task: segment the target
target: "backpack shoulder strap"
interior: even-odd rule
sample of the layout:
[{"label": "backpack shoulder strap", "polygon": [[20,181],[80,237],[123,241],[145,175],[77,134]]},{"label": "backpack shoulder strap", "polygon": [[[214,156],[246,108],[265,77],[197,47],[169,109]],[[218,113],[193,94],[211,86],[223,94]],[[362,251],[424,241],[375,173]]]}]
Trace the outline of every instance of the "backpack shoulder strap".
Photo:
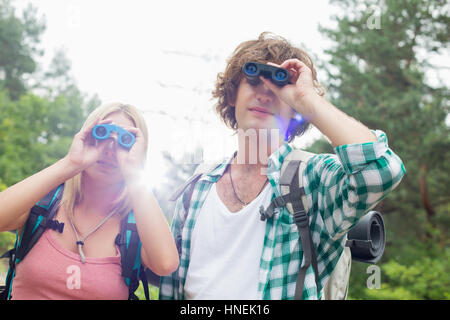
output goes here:
[{"label": "backpack shoulder strap", "polygon": [[62,184],[52,190],[31,209],[23,231],[23,233],[18,242],[16,250],[16,262],[21,261],[32,248],[47,228],[51,228],[62,233],[65,224],[52,219],[55,215],[63,194],[64,184]]},{"label": "backpack shoulder strap", "polygon": [[15,247],[0,257],[3,258],[9,258],[9,267],[6,278],[5,284],[0,291],[0,299],[5,300],[11,298],[11,292],[12,282],[15,275],[15,265],[20,262],[32,248],[46,229],[51,228],[63,232],[64,224],[52,219],[56,213],[60,200],[61,200],[64,187],[64,183],[52,190],[31,209],[22,234],[20,238],[16,235],[16,242]]},{"label": "backpack shoulder strap", "polygon": [[143,282],[146,299],[149,300],[148,285],[141,261],[141,250],[142,244],[140,240],[133,211],[131,211],[126,217],[122,219],[121,224],[120,232],[116,238],[115,243],[118,245],[121,256],[122,274],[126,284],[129,288],[129,300],[134,300],[138,299],[135,293],[139,285],[139,278]]},{"label": "backpack shoulder strap", "polygon": [[[293,216],[294,212],[291,202],[290,190],[295,175],[297,178],[300,190],[300,194],[299,199],[301,199],[303,206],[307,209],[307,203],[304,194],[304,190],[302,187],[303,183],[302,178],[302,174],[308,160],[312,158],[316,154],[297,149],[293,149],[283,161],[280,173],[280,186],[281,196],[274,198],[269,206],[265,210],[262,205],[260,208],[261,221],[272,217],[276,208],[286,207]],[[296,197],[299,193],[292,194]]]},{"label": "backpack shoulder strap", "polygon": [[286,206],[292,206],[292,211],[288,209],[291,213],[298,228],[300,240],[302,245],[305,260],[303,265],[300,269],[297,277],[297,281],[295,293],[295,299],[301,299],[303,292],[303,287],[307,269],[312,263],[315,275],[315,281],[318,288],[318,268],[316,250],[314,246],[310,228],[307,210],[304,204],[304,188],[301,183],[303,170],[301,162],[295,163],[290,167],[298,167],[289,186],[290,203]]},{"label": "backpack shoulder strap", "polygon": [[290,214],[292,214],[294,221],[297,226],[299,233],[299,241],[301,242],[304,254],[304,260],[303,267],[300,267],[297,277],[294,299],[299,300],[302,298],[305,278],[307,269],[312,265],[315,273],[315,280],[318,285],[318,269],[316,251],[312,239],[307,212],[307,206],[303,184],[302,176],[307,163],[315,154],[298,149],[295,149],[284,159],[281,170],[280,181],[281,196],[274,198],[269,206],[265,211],[263,207],[260,208],[261,220],[272,217],[275,208],[286,207]]},{"label": "backpack shoulder strap", "polygon": [[195,184],[200,179],[202,175],[208,173],[218,167],[221,164],[214,164],[202,163],[197,166],[192,176],[173,193],[169,199],[171,201],[175,201],[183,194],[187,191],[183,199],[183,206],[185,210],[186,214],[189,208],[190,201],[192,196]]},{"label": "backpack shoulder strap", "polygon": [[[307,163],[316,154],[312,153],[299,149],[293,149],[283,162],[281,169],[280,184],[281,194],[286,195],[290,193],[290,188],[293,182],[294,176],[297,176],[299,188],[300,188],[300,198],[304,207],[307,208],[306,198],[304,193],[302,176]],[[287,203],[286,207],[293,216],[294,211],[291,203]]]}]

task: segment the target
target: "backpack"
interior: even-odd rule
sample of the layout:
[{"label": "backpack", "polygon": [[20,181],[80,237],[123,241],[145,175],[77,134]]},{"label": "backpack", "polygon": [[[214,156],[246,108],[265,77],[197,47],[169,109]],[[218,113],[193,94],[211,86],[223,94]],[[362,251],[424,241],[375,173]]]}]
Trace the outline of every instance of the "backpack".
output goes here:
[{"label": "backpack", "polygon": [[[316,154],[294,148],[284,160],[281,169],[280,182],[281,196],[274,198],[267,208],[260,207],[261,221],[273,216],[275,209],[285,207],[292,214],[299,231],[299,236],[304,252],[305,263],[299,270],[297,278],[294,299],[299,301],[302,297],[303,287],[307,269],[312,265],[315,275],[316,285],[318,281],[318,270],[316,254],[316,250],[313,244],[307,213],[307,203],[301,177],[307,162]],[[385,246],[385,231],[383,218],[379,212],[371,211],[364,215],[360,220],[347,234],[346,246],[333,271],[323,289],[321,299],[326,300],[342,300],[347,298],[349,278],[351,267],[351,260],[368,263],[376,263],[382,256]],[[187,215],[195,184],[203,175],[218,167],[218,165],[201,164],[196,169],[193,175],[171,196],[170,200],[174,201],[186,191],[183,201],[186,216]],[[175,240],[179,255],[181,252],[181,233]]]},{"label": "backpack", "polygon": [[[23,260],[26,255],[37,242],[46,229],[50,228],[62,233],[65,224],[53,219],[55,215],[64,190],[64,184],[62,184],[51,191],[31,209],[22,234],[20,238],[16,234],[16,242],[14,248],[8,251],[0,257],[9,259],[9,269],[6,278],[5,285],[0,287],[0,300],[4,300],[11,299],[11,294],[12,282],[15,275],[15,268],[16,264]],[[116,237],[115,242],[119,249],[121,255],[122,275],[126,284],[129,289],[129,300],[138,300],[135,292],[139,285],[139,281],[142,281],[146,299],[149,300],[148,284],[144,269],[141,263],[140,250],[142,245],[137,230],[133,212],[131,211],[121,222],[120,232]]]}]

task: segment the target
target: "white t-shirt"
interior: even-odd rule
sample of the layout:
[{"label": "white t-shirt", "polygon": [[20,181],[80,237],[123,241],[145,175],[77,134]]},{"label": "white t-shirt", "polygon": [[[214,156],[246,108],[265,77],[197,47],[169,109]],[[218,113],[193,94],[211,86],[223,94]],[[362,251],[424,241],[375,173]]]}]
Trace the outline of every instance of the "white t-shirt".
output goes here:
[{"label": "white t-shirt", "polygon": [[213,184],[201,210],[198,214],[191,238],[190,261],[184,289],[186,299],[201,299],[222,300],[234,299],[243,300],[258,299],[258,285],[260,265],[260,260],[262,252],[265,232],[266,222],[260,220],[259,208],[262,204],[266,208],[270,203],[272,192],[270,184],[266,185],[261,193],[249,204],[239,211],[234,213],[230,212],[218,196],[216,189],[216,184]]}]

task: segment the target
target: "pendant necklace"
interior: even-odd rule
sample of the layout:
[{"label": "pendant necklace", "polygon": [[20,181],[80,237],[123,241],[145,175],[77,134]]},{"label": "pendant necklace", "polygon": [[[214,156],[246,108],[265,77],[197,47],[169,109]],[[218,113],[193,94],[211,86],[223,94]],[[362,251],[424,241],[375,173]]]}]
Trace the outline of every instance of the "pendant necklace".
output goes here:
[{"label": "pendant necklace", "polygon": [[[230,162],[229,172],[230,180],[232,188],[232,189],[237,200],[244,206],[248,205],[251,201],[249,202],[245,202],[240,199],[236,192],[232,178],[231,169],[232,165]],[[266,185],[268,181],[267,176],[266,179],[262,187],[255,198],[257,198],[260,194]]]},{"label": "pendant necklace", "polygon": [[88,237],[89,236],[97,230],[111,217],[116,213],[113,211],[107,216],[95,227],[90,231],[80,240],[80,238],[74,224],[71,216],[69,214],[69,220],[74,231],[75,235],[77,241],[76,242],[81,259],[81,263],[85,263],[86,259],[86,258],[82,249],[82,245],[83,246],[85,241]]}]

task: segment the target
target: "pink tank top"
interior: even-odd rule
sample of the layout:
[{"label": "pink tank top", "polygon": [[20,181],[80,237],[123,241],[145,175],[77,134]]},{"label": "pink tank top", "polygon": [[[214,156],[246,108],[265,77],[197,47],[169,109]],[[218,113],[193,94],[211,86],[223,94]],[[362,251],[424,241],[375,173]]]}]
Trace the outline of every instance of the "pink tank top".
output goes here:
[{"label": "pink tank top", "polygon": [[97,300],[107,300],[128,299],[128,288],[121,274],[122,270],[119,249],[117,256],[113,257],[98,258],[86,257],[86,263],[81,263],[79,255],[66,249],[54,239],[50,229],[47,229],[23,260],[16,265],[16,271],[12,287],[11,298],[15,300],[63,300],[74,299]]}]

